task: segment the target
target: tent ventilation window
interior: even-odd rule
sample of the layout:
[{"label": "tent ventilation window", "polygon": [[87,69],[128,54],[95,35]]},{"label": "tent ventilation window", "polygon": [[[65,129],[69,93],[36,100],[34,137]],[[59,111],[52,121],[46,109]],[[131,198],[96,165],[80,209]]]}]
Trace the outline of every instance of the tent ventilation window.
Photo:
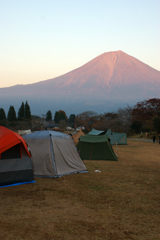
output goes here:
[{"label": "tent ventilation window", "polygon": [[21,158],[20,144],[18,144],[16,145],[2,153],[1,154],[1,159],[10,159]]}]

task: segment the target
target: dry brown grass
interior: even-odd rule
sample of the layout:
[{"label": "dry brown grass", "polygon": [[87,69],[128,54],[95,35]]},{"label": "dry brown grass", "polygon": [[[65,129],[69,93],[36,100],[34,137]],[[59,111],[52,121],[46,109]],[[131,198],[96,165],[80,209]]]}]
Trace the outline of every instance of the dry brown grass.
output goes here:
[{"label": "dry brown grass", "polygon": [[[108,240],[122,240],[126,239],[143,240],[160,240],[160,145],[146,142],[139,142],[130,140],[126,146],[118,146],[118,151],[119,157],[117,162],[105,161],[84,161],[90,173],[86,174],[78,174],[70,175],[57,179],[48,179],[36,178],[36,183],[3,188],[0,189],[0,240],[22,239],[30,240],[50,240],[54,239],[63,240],[73,239],[88,240],[97,240],[101,239]],[[98,169],[102,173],[94,173]]]}]

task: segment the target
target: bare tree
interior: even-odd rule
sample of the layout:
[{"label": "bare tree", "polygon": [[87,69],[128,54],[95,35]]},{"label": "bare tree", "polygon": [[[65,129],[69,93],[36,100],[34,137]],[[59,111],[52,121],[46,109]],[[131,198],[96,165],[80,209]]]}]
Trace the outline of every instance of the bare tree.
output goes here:
[{"label": "bare tree", "polygon": [[97,121],[98,116],[96,112],[92,111],[86,111],[84,112],[83,112],[77,115],[76,120],[75,118],[75,123],[76,127],[80,126],[84,126],[87,131],[89,131],[91,129],[91,125]]},{"label": "bare tree", "polygon": [[64,131],[66,127],[66,123],[65,120],[61,120],[59,124],[59,127],[61,131]]},{"label": "bare tree", "polygon": [[127,133],[129,132],[132,121],[132,114],[131,116],[133,108],[128,105],[126,106],[128,107],[122,108],[124,109],[120,108],[118,109],[117,113],[118,117],[119,129],[120,132],[127,132]]}]

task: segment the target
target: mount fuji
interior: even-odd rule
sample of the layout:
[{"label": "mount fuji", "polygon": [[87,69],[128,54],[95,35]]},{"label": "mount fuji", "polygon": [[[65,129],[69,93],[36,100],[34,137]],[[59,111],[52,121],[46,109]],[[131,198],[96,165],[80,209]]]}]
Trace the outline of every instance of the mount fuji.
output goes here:
[{"label": "mount fuji", "polygon": [[114,51],[102,54],[80,67],[72,71],[58,77],[36,83],[24,85],[17,85],[5,88],[0,88],[0,99],[1,107],[8,111],[10,105],[13,105],[17,111],[18,110],[22,102],[27,100],[31,108],[31,113],[39,115],[44,114],[49,110],[53,112],[62,109],[68,114],[74,113],[77,114],[88,110],[92,110],[99,113],[116,110],[120,107],[124,107],[128,104],[133,105],[139,101],[151,98],[158,98],[160,95],[160,72],[135,58],[121,51]]}]

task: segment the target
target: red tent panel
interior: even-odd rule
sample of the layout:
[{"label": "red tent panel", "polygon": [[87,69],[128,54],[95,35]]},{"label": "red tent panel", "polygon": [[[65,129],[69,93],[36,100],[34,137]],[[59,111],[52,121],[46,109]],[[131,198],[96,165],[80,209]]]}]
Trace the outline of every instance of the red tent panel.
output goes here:
[{"label": "red tent panel", "polygon": [[20,143],[22,143],[24,147],[26,150],[26,151],[30,157],[31,157],[30,153],[29,153],[27,145],[24,139],[18,134],[2,126],[0,126],[0,154],[5,151],[16,145]]}]

